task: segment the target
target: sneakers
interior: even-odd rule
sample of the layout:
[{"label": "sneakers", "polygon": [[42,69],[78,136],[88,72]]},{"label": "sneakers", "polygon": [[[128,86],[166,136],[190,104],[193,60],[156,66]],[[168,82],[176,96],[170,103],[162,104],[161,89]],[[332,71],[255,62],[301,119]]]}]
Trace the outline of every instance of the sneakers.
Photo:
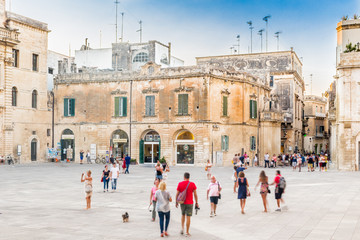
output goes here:
[{"label": "sneakers", "polygon": [[214,216],[212,211],[210,214],[210,217],[213,217]]},{"label": "sneakers", "polygon": [[274,211],[281,212],[281,208],[279,208]]}]

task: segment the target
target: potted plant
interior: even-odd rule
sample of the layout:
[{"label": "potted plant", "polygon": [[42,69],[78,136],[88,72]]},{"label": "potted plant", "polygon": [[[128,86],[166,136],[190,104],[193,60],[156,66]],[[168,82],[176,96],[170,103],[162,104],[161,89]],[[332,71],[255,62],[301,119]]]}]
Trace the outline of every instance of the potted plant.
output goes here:
[{"label": "potted plant", "polygon": [[137,165],[138,164],[136,160],[137,159],[131,159],[130,161],[130,165]]}]

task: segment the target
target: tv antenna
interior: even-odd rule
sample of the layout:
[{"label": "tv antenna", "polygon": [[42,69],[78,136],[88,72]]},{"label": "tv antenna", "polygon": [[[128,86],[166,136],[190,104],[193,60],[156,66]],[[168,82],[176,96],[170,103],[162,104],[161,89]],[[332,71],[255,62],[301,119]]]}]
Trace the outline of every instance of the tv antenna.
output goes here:
[{"label": "tv antenna", "polygon": [[141,20],[139,21],[140,29],[135,32],[138,32],[140,33],[140,43],[142,43],[142,21]]},{"label": "tv antenna", "polygon": [[277,31],[276,33],[275,31],[275,38],[277,38],[277,51],[279,51],[279,36],[282,32],[281,31]]}]

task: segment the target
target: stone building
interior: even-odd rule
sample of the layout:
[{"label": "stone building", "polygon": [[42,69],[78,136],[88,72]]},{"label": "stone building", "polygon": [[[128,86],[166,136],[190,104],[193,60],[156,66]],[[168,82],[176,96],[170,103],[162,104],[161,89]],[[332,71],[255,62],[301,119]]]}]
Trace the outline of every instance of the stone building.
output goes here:
[{"label": "stone building", "polygon": [[54,77],[58,74],[70,73],[78,71],[77,70],[76,65],[74,61],[74,57],[70,57],[66,55],[49,50],[48,49],[47,64],[48,69],[47,82],[48,89],[50,92],[53,88],[53,81]]},{"label": "stone building", "polygon": [[329,148],[329,139],[328,120],[326,112],[327,108],[327,99],[325,98],[313,95],[306,95],[304,100],[305,104],[304,112],[305,118],[307,122],[307,127],[305,128],[304,147],[305,152],[312,153],[320,154],[322,152],[328,152]]},{"label": "stone building", "polygon": [[143,43],[131,43],[127,42],[113,43],[111,48],[106,48],[94,49],[89,47],[86,39],[85,45],[82,46],[80,50],[75,51],[75,63],[80,68],[112,69],[118,71],[137,71],[149,61],[162,66],[163,67],[176,67],[184,65],[184,61],[178,58],[173,56],[171,45],[171,42],[167,45],[155,40]]},{"label": "stone building", "polygon": [[197,63],[202,66],[213,66],[232,71],[248,73],[258,77],[269,85],[271,89],[271,93],[268,98],[269,102],[269,108],[279,108],[282,114],[281,133],[281,152],[288,153],[292,153],[295,151],[303,151],[304,116],[303,112],[304,106],[304,82],[302,76],[302,64],[292,48],[291,51],[286,51],[263,53],[232,55],[204,57],[197,58]]},{"label": "stone building", "polygon": [[47,24],[13,13],[5,11],[5,0],[0,0],[0,35],[1,39],[0,44],[0,155],[6,155],[11,154],[14,156],[22,155],[20,157],[21,162],[44,160],[46,157],[46,147],[51,144],[51,113],[48,108],[47,79],[47,58],[48,36],[49,31]]},{"label": "stone building", "polygon": [[149,62],[138,71],[89,71],[80,73],[58,75],[55,81],[55,139],[62,145],[62,160],[69,156],[66,149],[70,149],[75,161],[79,161],[79,150],[91,150],[92,154],[103,156],[108,152],[117,157],[128,153],[140,163],[154,163],[163,156],[171,165],[179,164],[202,165],[209,159],[218,165],[230,165],[235,153],[247,152],[252,158],[255,153],[264,154],[264,152],[276,153],[280,151],[281,117],[276,107],[269,109],[269,103],[271,88],[264,80],[250,75],[212,66],[194,66],[170,68],[163,68],[157,64]]},{"label": "stone building", "polygon": [[[336,94],[334,102],[329,104],[334,106],[330,110],[330,115],[336,116],[331,118],[331,151],[332,159],[340,170],[359,170],[360,158],[360,70],[360,54],[359,50],[360,30],[360,19],[340,21],[337,25],[337,72],[335,78],[335,84]],[[355,48],[348,47],[350,42]]]}]

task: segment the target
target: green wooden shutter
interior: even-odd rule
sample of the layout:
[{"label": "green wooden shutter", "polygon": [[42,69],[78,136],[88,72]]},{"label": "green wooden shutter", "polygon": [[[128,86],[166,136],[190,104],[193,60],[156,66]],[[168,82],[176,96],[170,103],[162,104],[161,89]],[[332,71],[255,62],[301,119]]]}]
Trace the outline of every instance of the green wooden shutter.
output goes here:
[{"label": "green wooden shutter", "polygon": [[221,136],[221,150],[224,151],[224,136]]},{"label": "green wooden shutter", "polygon": [[183,115],[183,96],[184,95],[180,94],[178,96],[178,115]]},{"label": "green wooden shutter", "polygon": [[115,116],[119,116],[119,97],[115,97],[114,101],[115,99]]},{"label": "green wooden shutter", "polygon": [[223,136],[225,137],[225,151],[228,151],[229,147],[229,136],[225,135],[227,136]]},{"label": "green wooden shutter", "polygon": [[151,103],[150,102],[150,96],[146,96],[145,101],[145,109],[146,107],[145,111],[146,109],[145,114],[146,116],[150,116],[150,110],[151,112],[150,107]]},{"label": "green wooden shutter", "polygon": [[151,116],[155,116],[155,96],[150,96],[150,112]]},{"label": "green wooden shutter", "polygon": [[228,98],[227,96],[223,96],[223,116],[227,116],[228,114]]},{"label": "green wooden shutter", "polygon": [[69,115],[68,111],[69,101],[68,100],[70,99],[65,98],[64,101],[64,116],[68,116]]},{"label": "green wooden shutter", "polygon": [[122,116],[127,116],[127,97],[123,97],[122,100],[123,98],[122,104],[123,102],[123,112]]},{"label": "green wooden shutter", "polygon": [[183,97],[184,95],[183,100],[183,115],[188,115],[188,94],[184,94]]},{"label": "green wooden shutter", "polygon": [[253,109],[252,111],[253,102],[254,101],[250,100],[250,105],[249,103],[250,109],[250,118],[253,118]]},{"label": "green wooden shutter", "polygon": [[254,118],[257,118],[257,101],[253,101],[254,107]]},{"label": "green wooden shutter", "polygon": [[144,162],[144,140],[140,140],[139,145],[139,163],[143,164]]},{"label": "green wooden shutter", "polygon": [[75,99],[70,99],[70,116],[75,116]]}]

